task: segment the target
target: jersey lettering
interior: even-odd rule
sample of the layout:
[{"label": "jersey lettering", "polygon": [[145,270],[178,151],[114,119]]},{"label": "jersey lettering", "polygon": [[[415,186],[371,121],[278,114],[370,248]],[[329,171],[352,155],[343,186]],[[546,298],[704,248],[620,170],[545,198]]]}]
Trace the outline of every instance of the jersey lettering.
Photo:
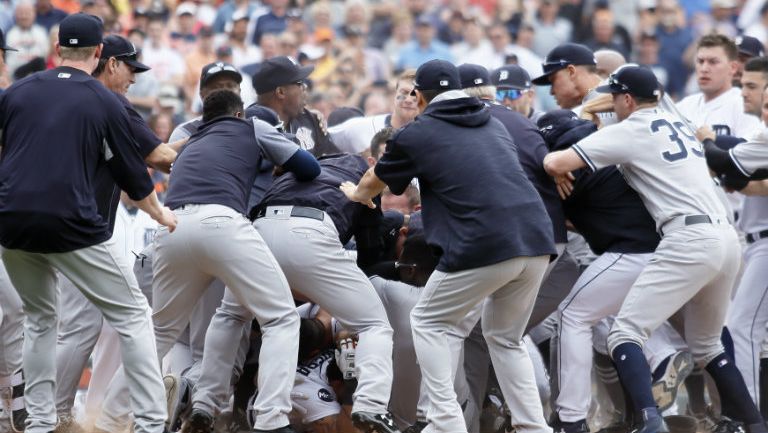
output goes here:
[{"label": "jersey lettering", "polygon": [[684,124],[678,121],[673,124],[665,119],[657,119],[651,122],[650,128],[653,133],[659,132],[664,127],[669,133],[668,137],[671,143],[677,146],[675,150],[668,150],[661,153],[662,158],[669,162],[675,162],[687,158],[689,154],[687,144],[680,136],[681,133],[687,140],[691,151],[696,157],[703,157],[703,152],[700,148],[700,145],[693,135],[687,132]]}]

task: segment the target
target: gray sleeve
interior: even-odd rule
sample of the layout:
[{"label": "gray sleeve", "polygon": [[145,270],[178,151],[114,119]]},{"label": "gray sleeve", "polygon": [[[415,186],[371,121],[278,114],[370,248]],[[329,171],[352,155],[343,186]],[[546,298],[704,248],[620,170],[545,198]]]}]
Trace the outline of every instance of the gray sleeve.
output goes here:
[{"label": "gray sleeve", "polygon": [[185,138],[189,137],[190,135],[188,131],[184,126],[191,121],[189,121],[180,124],[174,129],[170,136],[168,140],[169,144]]},{"label": "gray sleeve", "polygon": [[745,176],[749,176],[757,170],[763,168],[768,168],[768,144],[764,135],[760,135],[749,141],[750,142],[740,143],[728,151],[735,165]]},{"label": "gray sleeve", "polygon": [[254,129],[255,139],[260,146],[266,158],[276,165],[282,165],[287,161],[300,149],[299,146],[288,139],[273,126],[263,121],[253,118],[252,120]]},{"label": "gray sleeve", "polygon": [[572,148],[591,170],[595,171],[608,166],[625,163],[629,161],[631,157],[632,148],[632,140],[621,140],[617,134],[623,129],[618,125],[612,125],[604,128],[581,140],[576,144],[572,146]]}]

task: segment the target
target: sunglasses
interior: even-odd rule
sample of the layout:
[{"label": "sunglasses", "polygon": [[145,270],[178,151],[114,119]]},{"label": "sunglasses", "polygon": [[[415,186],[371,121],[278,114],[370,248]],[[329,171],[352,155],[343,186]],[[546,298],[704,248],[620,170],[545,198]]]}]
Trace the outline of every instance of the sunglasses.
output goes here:
[{"label": "sunglasses", "polygon": [[502,90],[497,90],[496,95],[496,99],[499,101],[503,101],[504,99],[515,100],[519,99],[523,94],[524,91],[519,89],[500,89]]},{"label": "sunglasses", "polygon": [[629,93],[629,89],[630,90],[628,86],[620,82],[616,79],[615,74],[611,74],[609,77],[608,81],[608,85],[613,89],[611,90],[617,90],[616,94],[617,93]]},{"label": "sunglasses", "polygon": [[206,74],[208,75],[217,73],[223,71],[228,71],[238,73],[237,69],[232,66],[223,64],[217,64],[217,65],[209,69]]}]

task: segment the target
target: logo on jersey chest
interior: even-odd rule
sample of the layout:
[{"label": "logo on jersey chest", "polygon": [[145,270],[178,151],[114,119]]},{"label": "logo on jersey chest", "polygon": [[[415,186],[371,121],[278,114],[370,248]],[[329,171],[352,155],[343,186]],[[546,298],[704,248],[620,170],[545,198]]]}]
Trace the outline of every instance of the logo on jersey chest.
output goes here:
[{"label": "logo on jersey chest", "polygon": [[318,391],[318,395],[317,393],[319,399],[326,402],[330,402],[334,401],[334,400],[330,392],[324,388],[320,388]]},{"label": "logo on jersey chest", "polygon": [[299,142],[301,147],[306,150],[310,150],[315,147],[315,143],[312,137],[312,132],[309,128],[305,127],[301,127],[296,131],[295,135]]}]

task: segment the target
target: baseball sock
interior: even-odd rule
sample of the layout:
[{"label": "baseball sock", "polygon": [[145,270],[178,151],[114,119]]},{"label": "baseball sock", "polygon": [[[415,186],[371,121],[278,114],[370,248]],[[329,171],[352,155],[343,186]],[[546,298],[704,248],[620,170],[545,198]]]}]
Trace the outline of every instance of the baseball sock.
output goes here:
[{"label": "baseball sock", "polygon": [[705,414],[707,408],[707,404],[705,398],[705,385],[704,374],[701,368],[697,364],[694,368],[693,372],[686,378],[684,382],[689,400],[688,404],[691,414]]},{"label": "baseball sock", "polygon": [[626,419],[625,408],[625,397],[623,388],[618,378],[615,366],[610,357],[597,351],[593,351],[593,356],[596,374],[599,380],[604,386],[616,412],[622,413]]},{"label": "baseball sock", "polygon": [[537,347],[542,357],[544,365],[549,374],[550,362],[550,356],[551,352],[550,347],[551,340],[552,339],[548,338],[543,341],[537,344]]},{"label": "baseball sock", "polygon": [[636,413],[640,413],[643,409],[656,407],[651,388],[652,386],[650,368],[640,346],[634,343],[622,343],[612,350],[612,357],[615,363],[619,378],[622,384],[631,396]]},{"label": "baseball sock", "polygon": [[726,355],[735,363],[735,348],[733,340],[731,335],[727,327],[723,327],[721,335],[721,342],[723,345]]},{"label": "baseball sock", "polygon": [[762,423],[762,418],[756,406],[750,396],[743,378],[735,365],[724,352],[715,358],[706,365],[706,371],[712,376],[721,397],[722,414],[734,420],[742,422],[748,425]]},{"label": "baseball sock", "polygon": [[11,416],[12,426],[15,431],[23,431],[25,427],[25,422],[27,417],[27,413],[24,402],[24,395],[25,383],[23,370],[20,370],[11,377],[12,397],[10,406],[11,410]]},{"label": "baseball sock", "polygon": [[764,419],[768,419],[768,358],[761,358],[760,361],[759,386],[760,387],[759,391],[760,409],[761,414]]}]

